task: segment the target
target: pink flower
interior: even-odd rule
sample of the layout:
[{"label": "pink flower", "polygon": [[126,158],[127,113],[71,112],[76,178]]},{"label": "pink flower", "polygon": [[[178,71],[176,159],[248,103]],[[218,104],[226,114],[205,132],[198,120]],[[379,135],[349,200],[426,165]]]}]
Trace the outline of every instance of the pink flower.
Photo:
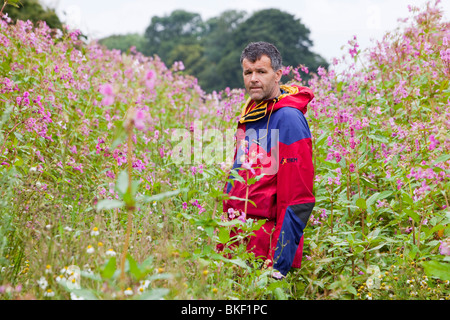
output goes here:
[{"label": "pink flower", "polygon": [[450,238],[444,239],[446,240],[441,241],[441,244],[439,248],[440,254],[445,255],[446,255],[450,256]]},{"label": "pink flower", "polygon": [[229,208],[228,211],[228,215],[230,219],[234,219],[235,217],[235,210],[233,208]]},{"label": "pink flower", "polygon": [[149,70],[146,75],[146,78],[145,83],[148,89],[153,89],[155,85],[156,75],[154,71],[153,70]]},{"label": "pink flower", "polygon": [[238,218],[236,218],[244,223],[246,222],[246,213],[244,212],[242,212]]},{"label": "pink flower", "polygon": [[102,105],[107,106],[112,105],[114,102],[114,95],[112,86],[109,84],[104,84],[100,86],[99,92],[104,96],[102,100]]},{"label": "pink flower", "polygon": [[144,130],[146,128],[145,123],[145,118],[146,116],[143,110],[139,109],[135,112],[134,122],[136,129],[140,130]]},{"label": "pink flower", "polygon": [[351,163],[349,167],[349,171],[352,172],[356,171],[355,170],[355,166],[354,163]]},{"label": "pink flower", "polygon": [[252,167],[253,161],[251,160],[248,162],[244,162],[242,165],[242,167],[246,169],[251,171],[252,174],[255,174],[255,170]]}]

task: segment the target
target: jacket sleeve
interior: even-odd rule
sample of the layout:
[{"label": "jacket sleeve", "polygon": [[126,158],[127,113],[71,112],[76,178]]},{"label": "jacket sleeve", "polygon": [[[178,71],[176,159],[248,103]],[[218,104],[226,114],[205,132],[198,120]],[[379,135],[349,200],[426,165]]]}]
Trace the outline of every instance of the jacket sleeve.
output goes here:
[{"label": "jacket sleeve", "polygon": [[313,192],[314,169],[312,159],[312,149],[311,134],[307,121],[302,112],[294,108],[286,107],[282,109],[284,113],[278,122],[279,137],[277,183],[277,213],[275,230],[272,239],[271,250],[274,268],[284,275],[289,271],[299,248],[301,238],[315,203]]}]

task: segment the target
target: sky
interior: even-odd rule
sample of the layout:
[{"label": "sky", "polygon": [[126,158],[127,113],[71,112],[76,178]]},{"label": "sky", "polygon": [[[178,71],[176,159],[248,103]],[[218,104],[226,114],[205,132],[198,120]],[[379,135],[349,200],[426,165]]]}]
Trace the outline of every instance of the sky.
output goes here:
[{"label": "sky", "polygon": [[[343,55],[342,47],[356,35],[361,50],[373,46],[375,40],[381,40],[385,33],[393,30],[402,25],[398,22],[398,18],[405,18],[411,15],[408,9],[408,5],[422,7],[426,4],[427,0],[292,0],[275,1],[271,0],[228,0],[224,1],[198,0],[64,0],[40,0],[43,5],[55,9],[61,20],[71,27],[79,29],[91,39],[103,38],[114,34],[143,33],[148,26],[153,16],[166,16],[176,9],[183,9],[190,12],[199,13],[204,20],[217,16],[226,10],[243,10],[250,14],[257,10],[273,8],[292,14],[311,30],[310,37],[314,44],[312,50],[331,62],[332,58],[339,58]],[[444,10],[445,19],[450,22],[450,1],[444,0],[439,4]]]}]

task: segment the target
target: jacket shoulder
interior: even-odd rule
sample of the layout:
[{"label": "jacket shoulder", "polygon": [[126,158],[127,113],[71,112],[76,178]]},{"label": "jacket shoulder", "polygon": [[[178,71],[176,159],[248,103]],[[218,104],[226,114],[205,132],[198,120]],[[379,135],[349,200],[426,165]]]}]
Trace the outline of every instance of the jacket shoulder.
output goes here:
[{"label": "jacket shoulder", "polygon": [[279,134],[280,142],[288,145],[300,140],[304,139],[311,138],[311,134],[307,120],[301,111],[293,107],[283,107],[278,110],[272,115],[273,119],[272,121],[271,129],[279,129]]}]

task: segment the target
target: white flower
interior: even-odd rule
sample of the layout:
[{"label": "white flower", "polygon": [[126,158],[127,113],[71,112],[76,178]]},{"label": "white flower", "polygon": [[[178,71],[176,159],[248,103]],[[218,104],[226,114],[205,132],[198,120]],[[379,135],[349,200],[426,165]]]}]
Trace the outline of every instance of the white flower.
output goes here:
[{"label": "white flower", "polygon": [[71,300],[86,300],[82,297],[80,297],[75,294],[72,292],[70,294]]},{"label": "white flower", "polygon": [[68,226],[67,226],[64,228],[64,230],[70,232],[74,230],[70,227]]},{"label": "white flower", "polygon": [[86,252],[90,254],[92,254],[95,250],[90,244],[87,248]]},{"label": "white flower", "polygon": [[41,277],[37,282],[40,288],[42,289],[46,289],[48,285],[48,283],[46,279],[44,278],[46,277]]},{"label": "white flower", "polygon": [[90,234],[92,235],[90,236],[95,236],[99,235],[99,232],[97,227],[94,227]]},{"label": "white flower", "polygon": [[150,283],[150,281],[148,280],[142,280],[141,279],[140,284],[143,289],[147,289]]},{"label": "white flower", "polygon": [[55,280],[57,283],[61,282],[62,280],[66,280],[65,279],[63,275],[60,275],[56,277]]},{"label": "white flower", "polygon": [[51,265],[47,265],[46,268],[45,273],[47,274],[51,274],[52,272],[52,270]]},{"label": "white flower", "polygon": [[373,287],[374,283],[372,278],[368,278],[366,282],[367,289],[368,287],[369,289]]},{"label": "white flower", "polygon": [[133,292],[131,288],[127,288],[124,292],[125,295],[132,295],[133,293]]},{"label": "white flower", "polygon": [[79,275],[71,275],[67,280],[66,284],[67,284],[70,289],[81,289],[81,287],[79,281],[78,282]]},{"label": "white flower", "polygon": [[44,296],[48,297],[52,297],[56,294],[50,289],[48,289],[44,294]]},{"label": "white flower", "polygon": [[116,252],[112,249],[108,249],[106,252],[106,255],[109,256],[116,256]]}]

